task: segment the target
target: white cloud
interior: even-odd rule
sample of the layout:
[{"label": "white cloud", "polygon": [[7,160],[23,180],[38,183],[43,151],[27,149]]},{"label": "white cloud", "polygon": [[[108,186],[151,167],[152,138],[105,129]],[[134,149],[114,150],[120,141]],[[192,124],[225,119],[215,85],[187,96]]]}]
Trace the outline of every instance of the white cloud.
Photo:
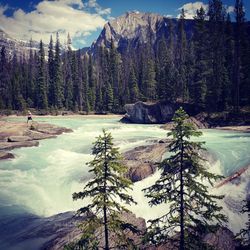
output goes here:
[{"label": "white cloud", "polygon": [[86,6],[90,8],[94,8],[97,13],[101,15],[109,15],[111,12],[111,8],[108,8],[104,9],[98,4],[96,0],[89,0],[86,5]]},{"label": "white cloud", "polygon": [[234,11],[234,6],[227,6],[226,8],[226,12],[229,13],[233,13]]},{"label": "white cloud", "polygon": [[173,18],[173,15],[171,14],[166,14],[168,15],[164,15],[164,17],[169,18]]},{"label": "white cloud", "polygon": [[48,43],[50,38],[50,34],[60,33],[61,37],[66,37],[68,31],[74,40],[74,38],[79,38],[79,42],[83,43],[85,37],[100,28],[102,28],[107,21],[111,12],[111,8],[104,9],[94,0],[90,0],[85,4],[80,0],[56,0],[52,1],[44,0],[37,5],[36,5],[34,10],[27,13],[20,9],[14,11],[13,16],[9,17],[5,15],[5,12],[8,8],[8,6],[0,6],[0,27],[13,37],[22,40],[29,40],[32,36],[32,39],[38,41],[41,39],[46,43]]},{"label": "white cloud", "polygon": [[[202,2],[199,1],[197,2],[184,4],[183,6],[178,9],[178,11],[181,11],[183,8],[185,12],[185,18],[188,19],[193,19],[196,14],[197,10],[201,8],[202,6],[206,12],[208,9],[208,4],[206,4]],[[178,14],[178,19],[180,16],[180,14]]]}]

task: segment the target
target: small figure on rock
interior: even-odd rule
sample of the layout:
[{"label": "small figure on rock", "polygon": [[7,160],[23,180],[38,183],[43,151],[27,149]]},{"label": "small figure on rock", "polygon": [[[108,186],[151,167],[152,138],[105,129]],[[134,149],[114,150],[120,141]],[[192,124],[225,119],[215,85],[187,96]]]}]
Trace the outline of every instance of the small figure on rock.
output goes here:
[{"label": "small figure on rock", "polygon": [[27,124],[28,124],[30,120],[32,123],[32,114],[29,110],[28,112],[27,119]]}]

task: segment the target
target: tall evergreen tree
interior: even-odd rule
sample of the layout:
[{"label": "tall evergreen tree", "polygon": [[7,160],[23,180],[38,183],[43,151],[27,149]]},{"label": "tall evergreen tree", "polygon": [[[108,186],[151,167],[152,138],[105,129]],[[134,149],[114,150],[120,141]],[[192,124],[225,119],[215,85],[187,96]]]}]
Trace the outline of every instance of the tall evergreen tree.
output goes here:
[{"label": "tall evergreen tree", "polygon": [[83,110],[84,110],[88,113],[90,109],[89,98],[89,89],[88,68],[88,56],[86,55],[85,54],[83,58],[82,71],[82,80],[83,86],[82,84],[83,94]]},{"label": "tall evergreen tree", "polygon": [[205,249],[202,240],[203,233],[212,226],[209,226],[215,222],[222,223],[226,218],[220,213],[221,207],[217,206],[216,199],[221,199],[221,196],[209,195],[207,184],[201,183],[206,179],[211,185],[213,181],[222,178],[207,171],[204,161],[199,154],[202,147],[202,142],[189,141],[191,137],[199,137],[202,133],[196,130],[191,123],[186,122],[188,116],[181,107],[175,114],[173,119],[174,127],[168,136],[172,136],[173,140],[169,145],[169,149],[171,156],[163,161],[159,166],[161,175],[154,185],[144,190],[146,193],[146,197],[150,198],[149,204],[152,206],[164,203],[169,203],[169,211],[162,216],[156,219],[150,221],[149,234],[149,240],[154,244],[161,244],[167,242],[178,242],[179,250],[188,249]]},{"label": "tall evergreen tree", "polygon": [[82,111],[84,107],[84,95],[83,78],[83,68],[82,55],[80,49],[79,49],[76,54],[76,58],[77,62],[76,64],[77,68],[76,70],[77,74],[76,83],[75,81],[76,87],[77,94],[76,92],[76,94],[78,107],[80,111]]},{"label": "tall evergreen tree", "polygon": [[40,109],[48,109],[48,105],[47,90],[46,85],[47,87],[46,80],[46,73],[45,64],[46,66],[45,59],[45,55],[44,48],[42,40],[40,42],[39,52],[37,60],[37,66],[36,85],[36,107]]},{"label": "tall evergreen tree", "polygon": [[184,101],[188,100],[188,88],[187,63],[187,41],[185,29],[185,13],[183,8],[181,12],[178,25],[178,54],[177,58],[178,70],[178,81],[179,97]]},{"label": "tall evergreen tree", "polygon": [[167,87],[167,68],[165,67],[168,67],[169,58],[166,41],[165,37],[162,36],[160,40],[158,41],[157,46],[157,56],[156,61],[157,69],[156,76],[157,84],[158,98],[161,100],[165,100],[167,96],[167,93],[169,89]]},{"label": "tall evergreen tree", "polygon": [[10,70],[9,63],[7,59],[6,50],[4,45],[1,49],[0,62],[0,109],[10,109],[12,108],[11,103],[12,102],[11,97],[11,90],[10,88],[11,84],[10,75]]},{"label": "tall evergreen tree", "polygon": [[89,93],[88,93],[90,109],[93,110],[95,109],[96,95],[96,79],[94,71],[94,67],[93,62],[92,55],[89,55],[88,66],[88,79]]},{"label": "tall evergreen tree", "polygon": [[129,84],[129,93],[128,93],[130,98],[129,99],[131,103],[136,103],[134,102],[138,101],[139,97],[139,91],[137,79],[135,73],[134,65],[131,62],[130,67]]},{"label": "tall evergreen tree", "polygon": [[[126,167],[121,164],[121,156],[117,148],[114,147],[112,135],[103,130],[103,135],[100,135],[97,139],[92,150],[92,154],[95,156],[94,160],[89,163],[90,168],[89,172],[94,173],[94,178],[88,182],[82,192],[72,194],[74,200],[81,199],[90,198],[91,202],[86,206],[79,209],[77,214],[87,214],[88,216],[81,226],[83,233],[82,237],[78,245],[80,245],[86,249],[97,249],[101,248],[107,250],[111,249],[115,247],[121,249],[125,248],[130,250],[131,242],[124,230],[130,230],[133,232],[137,232],[137,228],[121,219],[121,213],[130,211],[118,202],[118,198],[122,202],[129,205],[135,202],[131,196],[126,193],[127,190],[131,189],[132,182],[124,177],[124,173],[126,172]],[[112,236],[113,243],[109,242]],[[104,238],[104,245],[102,239],[102,238]]]},{"label": "tall evergreen tree", "polygon": [[208,13],[209,21],[208,26],[209,24],[209,43],[210,59],[211,74],[209,78],[209,84],[207,90],[207,108],[213,111],[218,111],[222,109],[223,105],[222,100],[224,99],[222,95],[223,95],[222,89],[229,86],[229,80],[225,64],[225,8],[223,5],[221,0],[209,0],[209,9]]},{"label": "tall evergreen tree", "polygon": [[227,71],[228,79],[228,85],[224,85],[222,89],[222,95],[223,101],[222,99],[223,108],[224,110],[228,109],[229,106],[233,104],[232,99],[233,101],[233,95],[232,91],[234,71],[234,49],[233,30],[233,26],[231,20],[230,14],[228,13],[225,26],[225,66]]},{"label": "tall evergreen tree", "polygon": [[65,80],[64,87],[64,95],[65,105],[66,109],[72,110],[74,109],[73,96],[73,88],[72,69],[72,57],[71,40],[69,34],[68,37],[68,45],[66,54],[64,57],[64,65],[63,63],[64,71],[64,82]]},{"label": "tall evergreen tree", "polygon": [[55,84],[55,73],[54,48],[52,35],[51,34],[50,40],[48,54],[48,86],[49,92],[48,97],[48,101],[50,105],[55,105],[55,91],[56,93]]},{"label": "tall evergreen tree", "polygon": [[168,45],[166,62],[167,62],[165,69],[166,71],[166,80],[167,96],[165,97],[167,101],[171,101],[172,102],[176,101],[178,91],[178,87],[177,83],[178,79],[178,72],[177,68],[175,64],[175,52],[174,39],[175,41],[174,34],[174,29],[172,19],[168,20],[169,34],[168,40],[167,43]]},{"label": "tall evergreen tree", "polygon": [[27,92],[27,103],[29,107],[34,107],[35,93],[35,76],[36,72],[35,71],[36,67],[36,63],[37,59],[36,59],[34,54],[32,50],[33,43],[31,39],[30,42],[30,47],[29,56],[28,65],[28,69]]},{"label": "tall evergreen tree", "polygon": [[111,43],[109,60],[110,80],[111,88],[112,86],[114,96],[113,101],[113,111],[118,111],[120,108],[120,79],[119,74],[120,72],[119,67],[119,55],[115,46],[114,40],[112,39],[111,38]]},{"label": "tall evergreen tree", "polygon": [[195,18],[195,23],[194,34],[193,38],[195,58],[194,69],[194,76],[193,81],[190,87],[190,97],[192,102],[205,109],[208,78],[210,74],[209,64],[208,43],[208,35],[205,18],[206,18],[205,10],[201,7],[199,11],[198,9]]},{"label": "tall evergreen tree", "polygon": [[141,84],[140,88],[141,92],[143,95],[145,100],[150,101],[156,100],[157,96],[156,77],[156,67],[153,55],[151,49],[150,44],[145,44],[147,45],[142,46],[140,51],[141,55],[141,65],[142,63],[141,70]]},{"label": "tall evergreen tree", "polygon": [[56,43],[55,48],[54,67],[54,106],[58,108],[62,108],[63,106],[64,97],[63,90],[62,68],[61,57],[61,51],[59,38],[59,34],[57,33]]},{"label": "tall evergreen tree", "polygon": [[250,62],[249,57],[250,53],[249,36],[249,32],[247,35],[246,29],[246,25],[244,5],[242,0],[236,0],[235,5],[235,17],[236,21],[235,38],[235,56],[234,60],[235,64],[234,77],[234,103],[235,111],[239,113],[239,106],[241,105],[241,101],[243,101],[242,104],[246,104],[249,99],[250,99],[248,95],[250,86],[250,78],[249,74],[250,66]]},{"label": "tall evergreen tree", "polygon": [[11,78],[11,83],[12,105],[11,105],[14,110],[18,110],[20,107],[20,99],[19,101],[20,95],[20,64],[18,64],[17,56],[15,52],[11,61],[11,73],[12,71]]},{"label": "tall evergreen tree", "polygon": [[239,239],[240,239],[242,245],[240,249],[242,250],[246,250],[249,249],[250,245],[250,197],[247,197],[246,200],[243,201],[243,206],[241,212],[242,213],[247,215],[248,219],[245,225],[245,228],[241,229],[239,233],[235,236]]}]

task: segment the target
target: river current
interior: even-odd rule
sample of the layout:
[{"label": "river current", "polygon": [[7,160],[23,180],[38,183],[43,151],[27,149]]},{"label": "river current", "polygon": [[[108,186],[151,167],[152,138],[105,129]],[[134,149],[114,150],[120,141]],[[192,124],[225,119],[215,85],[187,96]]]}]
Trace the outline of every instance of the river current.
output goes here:
[{"label": "river current", "polygon": [[[38,147],[24,148],[16,149],[12,151],[17,158],[0,162],[0,218],[9,217],[29,213],[40,216],[49,216],[63,212],[75,210],[83,204],[82,201],[76,202],[72,201],[72,193],[79,191],[83,188],[84,184],[90,177],[86,163],[93,159],[91,152],[92,144],[104,128],[111,132],[116,146],[123,152],[136,146],[148,144],[149,140],[166,138],[167,131],[161,129],[159,125],[151,125],[123,124],[119,122],[119,118],[100,118],[83,116],[81,117],[44,117],[34,118],[39,122],[45,122],[73,129],[73,132],[61,135],[54,139],[41,140]],[[206,142],[205,146],[212,155],[216,159],[211,167],[212,171],[228,176],[232,174],[236,171],[250,164],[250,134],[246,133],[217,130],[202,130],[203,135],[199,140]],[[230,194],[222,205],[225,206],[225,212],[230,218],[230,226],[233,231],[237,231],[244,223],[244,217],[238,216],[236,212],[241,201],[249,190],[249,181],[246,175],[242,183],[228,185],[219,189],[215,189],[211,192],[222,194]],[[135,183],[133,192],[132,193],[138,204],[130,209],[137,215],[149,219],[157,215],[162,213],[163,207],[150,208],[147,204],[147,200],[144,197],[141,189],[154,183],[159,175],[158,172],[142,181]],[[15,120],[20,120],[24,118],[15,118]]]}]

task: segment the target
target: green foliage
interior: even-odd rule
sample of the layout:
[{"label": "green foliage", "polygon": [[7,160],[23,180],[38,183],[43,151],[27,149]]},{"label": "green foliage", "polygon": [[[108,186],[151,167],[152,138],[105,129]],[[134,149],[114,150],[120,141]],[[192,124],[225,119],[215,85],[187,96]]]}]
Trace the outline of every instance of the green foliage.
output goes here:
[{"label": "green foliage", "polygon": [[40,41],[40,45],[39,52],[37,60],[37,66],[36,89],[36,104],[37,108],[47,110],[48,108],[47,89],[46,78],[45,59],[45,54],[44,50],[43,43],[44,42]]},{"label": "green foliage", "polygon": [[177,242],[181,249],[202,249],[202,237],[206,230],[211,229],[211,224],[216,223],[220,224],[227,219],[220,213],[222,208],[217,205],[216,200],[224,197],[209,194],[206,182],[212,185],[214,181],[219,180],[221,176],[208,172],[205,161],[200,155],[202,148],[202,142],[194,141],[190,141],[191,137],[199,137],[202,133],[196,130],[191,123],[186,122],[188,116],[181,107],[175,114],[173,119],[174,127],[168,135],[172,137],[173,141],[169,145],[170,156],[159,165],[161,175],[154,185],[144,190],[146,197],[150,198],[149,205],[154,206],[164,203],[169,204],[169,211],[162,216],[156,219],[150,221],[148,240],[154,244],[160,244],[166,242]]},{"label": "green foliage", "polygon": [[57,38],[55,48],[54,67],[54,76],[53,80],[54,90],[54,105],[58,107],[59,109],[63,107],[64,96],[63,93],[63,86],[62,71],[61,56],[61,52],[59,39],[59,35],[57,32]]},{"label": "green foliage", "polygon": [[[123,176],[125,175],[127,169],[121,162],[121,156],[117,148],[114,147],[111,134],[103,130],[103,135],[99,136],[93,146],[92,153],[95,156],[93,160],[88,164],[90,168],[89,172],[93,174],[94,178],[87,183],[82,192],[72,194],[74,200],[90,198],[89,204],[83,207],[78,210],[78,215],[86,215],[85,219],[80,226],[82,230],[83,234],[80,241],[77,243],[86,249],[96,249],[99,247],[106,249],[110,249],[111,244],[116,246],[131,245],[131,239],[128,238],[126,233],[127,231],[138,232],[137,228],[131,224],[123,221],[121,217],[122,213],[130,211],[123,205],[129,205],[135,202],[131,196],[126,193],[132,187],[132,182]],[[112,243],[109,242],[112,236]]]},{"label": "green foliage", "polygon": [[210,73],[209,64],[209,56],[207,48],[208,44],[207,45],[208,39],[208,33],[206,27],[205,20],[206,16],[205,11],[201,6],[200,10],[197,10],[197,13],[195,17],[196,22],[195,24],[194,39],[193,37],[194,45],[195,57],[194,72],[194,78],[192,83],[190,87],[190,95],[192,102],[205,109],[206,103],[207,87],[208,77]]},{"label": "green foliage", "polygon": [[247,198],[247,199],[243,201],[242,213],[247,215],[248,216],[248,220],[245,225],[245,228],[241,229],[239,233],[236,235],[236,239],[240,240],[241,244],[245,247],[250,247],[250,197]]},{"label": "green foliage", "polygon": [[[156,37],[153,30],[149,29],[146,34],[146,43],[130,40],[119,44],[119,49],[114,38],[110,41],[106,41],[100,46],[95,46],[93,55],[82,50],[75,51],[71,50],[71,40],[68,36],[68,48],[62,54],[58,33],[55,46],[51,37],[48,50],[48,61],[46,60],[43,46],[37,52],[30,48],[29,58],[22,56],[18,58],[6,56],[4,45],[1,49],[0,78],[0,109],[23,109],[27,106],[40,109],[47,109],[55,106],[59,109],[65,108],[73,111],[122,112],[124,104],[134,102],[138,100],[147,101],[188,102],[205,111],[214,112],[229,110],[233,107],[237,113],[241,107],[250,105],[250,42],[249,24],[245,19],[245,10],[242,0],[236,0],[235,11],[236,24],[231,24],[230,15],[226,15],[226,9],[221,0],[210,0],[207,14],[202,7],[197,12],[194,21],[185,20],[185,14],[183,10],[178,21],[164,18],[158,25]],[[31,39],[29,47],[34,47]]]}]

